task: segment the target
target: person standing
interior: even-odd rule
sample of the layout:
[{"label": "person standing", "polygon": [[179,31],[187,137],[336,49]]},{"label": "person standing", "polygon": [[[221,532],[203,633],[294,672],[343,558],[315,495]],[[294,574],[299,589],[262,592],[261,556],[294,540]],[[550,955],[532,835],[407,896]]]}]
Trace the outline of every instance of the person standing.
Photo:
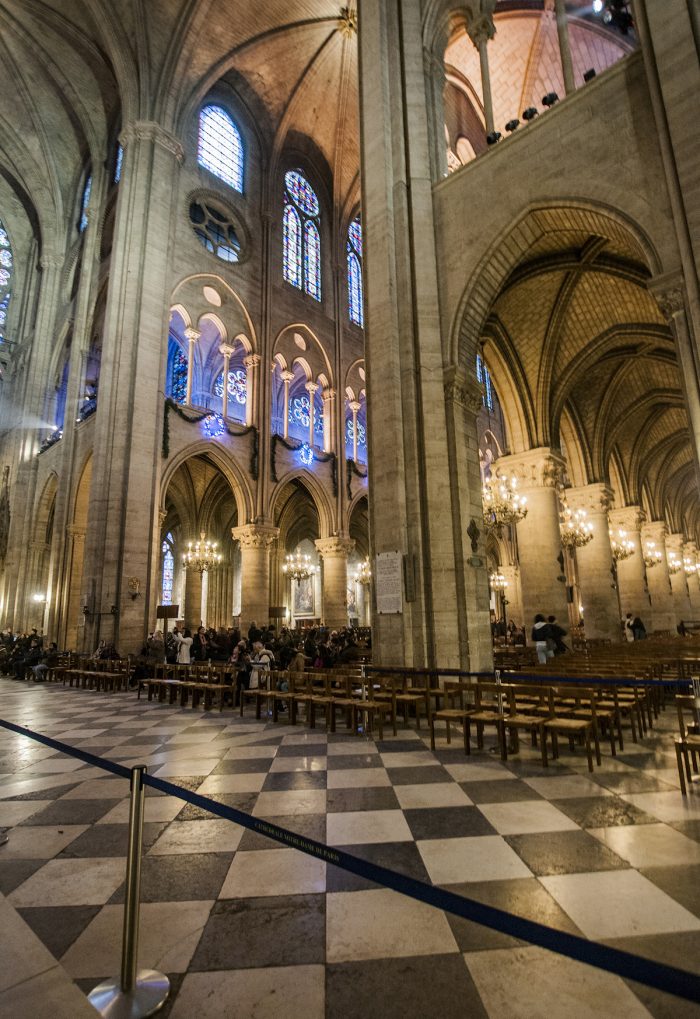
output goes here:
[{"label": "person standing", "polygon": [[178,643],[177,664],[191,664],[191,660],[190,653],[193,641],[190,629],[185,629],[183,635],[176,631],[176,638]]},{"label": "person standing", "polygon": [[633,642],[635,638],[633,630],[633,617],[631,612],[628,612],[622,622],[624,637],[627,642]]},{"label": "person standing", "polygon": [[646,629],[640,617],[637,615],[633,620],[632,625],[633,639],[636,641],[646,639],[647,635]]},{"label": "person standing", "polygon": [[536,649],[539,663],[546,664],[547,660],[553,657],[554,653],[553,649],[549,648],[548,642],[550,639],[550,625],[545,619],[544,615],[538,613],[535,617],[531,637]]}]

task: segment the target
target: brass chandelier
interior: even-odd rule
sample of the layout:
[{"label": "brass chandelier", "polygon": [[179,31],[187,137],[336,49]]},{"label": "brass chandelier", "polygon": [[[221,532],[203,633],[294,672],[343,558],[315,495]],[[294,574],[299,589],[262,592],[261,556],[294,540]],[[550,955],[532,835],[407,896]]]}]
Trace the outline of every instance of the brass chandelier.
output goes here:
[{"label": "brass chandelier", "polygon": [[489,575],[489,584],[493,590],[503,592],[508,587],[508,582],[504,575],[497,571]]},{"label": "brass chandelier", "polygon": [[616,536],[610,529],[610,539],[612,554],[615,561],[623,561],[629,558],[634,554],[635,550],[634,542],[627,538],[627,533],[623,529],[619,529]]},{"label": "brass chandelier", "polygon": [[677,573],[681,570],[683,565],[676,552],[672,551],[667,552],[668,575],[673,575]]},{"label": "brass chandelier", "polygon": [[485,480],[482,489],[483,516],[484,524],[487,529],[499,528],[505,525],[514,524],[523,519],[527,514],[526,498],[517,492],[517,483],[515,477],[509,478],[493,475]]},{"label": "brass chandelier", "polygon": [[663,556],[660,550],[656,548],[656,544],[651,541],[645,541],[643,556],[644,563],[647,569],[651,569],[652,568],[662,561]]},{"label": "brass chandelier", "polygon": [[303,580],[305,580],[314,575],[318,572],[318,567],[312,563],[310,556],[302,554],[298,548],[294,555],[288,554],[282,568],[284,573],[299,584]]},{"label": "brass chandelier", "polygon": [[683,557],[683,565],[686,575],[692,575],[698,571],[698,564],[688,557]]},{"label": "brass chandelier", "polygon": [[593,538],[593,525],[588,521],[586,512],[582,509],[572,510],[564,501],[560,516],[560,529],[562,545],[571,551],[576,548],[585,547]]},{"label": "brass chandelier", "polygon": [[370,585],[371,581],[372,573],[369,559],[365,559],[362,563],[359,564],[355,572],[353,579],[364,586]]},{"label": "brass chandelier", "polygon": [[187,570],[195,570],[202,574],[219,566],[222,560],[222,555],[217,550],[217,542],[207,541],[205,532],[201,532],[200,539],[194,542],[190,541],[186,552],[182,553],[182,565]]}]

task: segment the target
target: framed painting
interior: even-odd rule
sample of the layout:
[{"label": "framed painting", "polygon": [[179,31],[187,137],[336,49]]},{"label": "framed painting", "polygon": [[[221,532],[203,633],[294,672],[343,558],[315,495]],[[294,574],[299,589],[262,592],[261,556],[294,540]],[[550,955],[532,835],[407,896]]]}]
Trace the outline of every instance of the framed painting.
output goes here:
[{"label": "framed painting", "polygon": [[314,607],[315,603],[314,592],[314,577],[309,577],[300,581],[293,581],[293,613],[295,617],[314,616]]}]

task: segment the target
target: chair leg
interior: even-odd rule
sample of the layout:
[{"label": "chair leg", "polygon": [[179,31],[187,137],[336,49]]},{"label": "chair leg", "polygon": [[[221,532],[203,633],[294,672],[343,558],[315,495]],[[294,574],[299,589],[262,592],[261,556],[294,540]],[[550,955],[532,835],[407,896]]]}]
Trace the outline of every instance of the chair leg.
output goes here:
[{"label": "chair leg", "polygon": [[[589,772],[593,772],[593,764],[591,748],[591,744],[590,731],[587,729],[585,733],[585,743],[588,762],[588,768]],[[596,747],[597,745],[597,739],[596,741]]]},{"label": "chair leg", "polygon": [[[430,734],[431,750],[434,751],[435,749],[435,730],[434,719],[432,715],[429,721],[430,729]],[[466,728],[465,730],[465,753],[466,751]]]},{"label": "chair leg", "polygon": [[502,762],[507,760],[508,752],[507,739],[504,721],[499,721],[496,726],[498,737],[500,744],[500,754]]},{"label": "chair leg", "polygon": [[546,742],[546,733],[544,726],[540,726],[539,731],[539,736],[541,752],[542,763],[544,767],[548,767],[548,762]]},{"label": "chair leg", "polygon": [[593,727],[593,734],[595,750],[596,762],[598,766],[602,766],[602,761],[600,749],[599,737],[597,727]]},{"label": "chair leg", "polygon": [[683,755],[684,748],[681,743],[677,742],[675,745],[677,764],[679,776],[680,790],[682,795],[686,797],[687,793],[686,780],[685,780]]}]

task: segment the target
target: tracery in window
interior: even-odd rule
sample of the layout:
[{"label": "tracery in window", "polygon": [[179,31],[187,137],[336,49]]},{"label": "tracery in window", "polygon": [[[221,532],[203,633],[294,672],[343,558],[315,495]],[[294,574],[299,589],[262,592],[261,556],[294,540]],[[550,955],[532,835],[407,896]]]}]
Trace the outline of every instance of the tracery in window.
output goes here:
[{"label": "tracery in window", "polygon": [[362,233],[361,222],[359,216],[350,224],[348,231],[347,250],[347,271],[349,319],[362,328],[364,324],[363,303],[362,252]]},{"label": "tracery in window", "polygon": [[229,214],[213,203],[195,199],[190,206],[190,220],[195,234],[203,247],[223,261],[234,263],[240,261],[241,245],[235,225]]},{"label": "tracery in window", "polygon": [[171,348],[168,394],[177,404],[185,404],[187,392],[188,359],[178,344],[171,339]]},{"label": "tracery in window", "polygon": [[290,170],[285,174],[284,183],[283,250],[283,276],[286,281],[304,291],[316,300],[321,302],[321,256],[319,223],[320,217],[320,206],[314,190],[299,170]]},{"label": "tracery in window", "polygon": [[[290,435],[294,435],[298,438],[307,438],[310,424],[311,404],[308,393],[290,398],[288,417],[290,428]],[[322,401],[317,391],[314,398],[314,434],[322,437],[324,430]]]},{"label": "tracery in window", "polygon": [[163,541],[162,546],[163,563],[162,574],[162,600],[161,604],[169,606],[172,602],[174,579],[174,542],[172,534],[169,532]]},{"label": "tracery in window", "polygon": [[87,213],[92,185],[92,175],[90,173],[85,182],[81,202],[81,209],[79,223],[79,230],[82,234],[87,227],[88,223],[88,217]]},{"label": "tracery in window", "polygon": [[483,405],[491,412],[494,408],[493,392],[490,373],[486,365],[482,356],[478,354],[476,358],[476,377],[478,382],[484,386],[484,393],[482,396]]},{"label": "tracery in window", "polygon": [[113,180],[114,184],[120,182],[124,152],[122,145],[118,144],[117,148],[115,166]]},{"label": "tracery in window", "polygon": [[[246,404],[247,386],[246,373],[244,369],[236,369],[228,371],[228,395],[238,403],[242,405]],[[214,394],[219,398],[223,397],[223,380],[224,374],[222,370],[217,377],[214,384]]]},{"label": "tracery in window", "polygon": [[199,117],[198,150],[198,163],[237,191],[243,193],[244,157],[243,144],[238,127],[226,111],[219,105],[207,105],[201,111]]},{"label": "tracery in window", "polygon": [[0,344],[5,342],[5,331],[11,294],[12,277],[14,264],[12,251],[8,234],[0,220]]}]

